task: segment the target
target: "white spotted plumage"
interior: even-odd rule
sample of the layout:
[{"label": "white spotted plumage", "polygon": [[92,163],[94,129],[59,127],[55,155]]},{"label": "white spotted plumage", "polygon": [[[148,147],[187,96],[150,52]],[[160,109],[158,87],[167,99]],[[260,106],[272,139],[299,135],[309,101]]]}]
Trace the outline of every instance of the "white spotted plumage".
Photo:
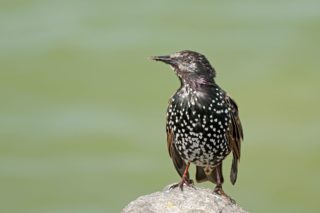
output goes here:
[{"label": "white spotted plumage", "polygon": [[179,153],[184,160],[192,162],[199,166],[214,166],[218,164],[231,152],[225,135],[226,129],[231,121],[228,108],[224,101],[225,93],[217,86],[197,90],[192,89],[190,85],[184,84],[173,96],[170,101],[167,112],[167,129],[173,129],[174,140],[173,142]]}]

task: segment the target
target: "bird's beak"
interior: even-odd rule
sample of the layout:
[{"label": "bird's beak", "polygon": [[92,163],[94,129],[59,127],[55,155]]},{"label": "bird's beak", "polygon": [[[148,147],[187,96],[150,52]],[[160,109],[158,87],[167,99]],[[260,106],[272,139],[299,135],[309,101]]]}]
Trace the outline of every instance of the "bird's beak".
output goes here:
[{"label": "bird's beak", "polygon": [[174,60],[168,55],[169,56],[152,56],[151,58],[152,60],[164,62],[164,63],[172,65],[174,64]]}]

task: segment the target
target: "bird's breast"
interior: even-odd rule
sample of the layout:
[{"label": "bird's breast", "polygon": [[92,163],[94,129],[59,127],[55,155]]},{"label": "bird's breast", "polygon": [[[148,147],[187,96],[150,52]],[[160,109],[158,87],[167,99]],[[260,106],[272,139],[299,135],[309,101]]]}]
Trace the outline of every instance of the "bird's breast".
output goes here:
[{"label": "bird's breast", "polygon": [[179,152],[184,159],[197,162],[202,162],[205,164],[213,164],[222,159],[230,152],[227,142],[225,133],[228,130],[230,121],[229,110],[223,99],[223,95],[220,91],[208,93],[205,93],[200,91],[184,90],[180,90],[170,100],[167,112],[167,127],[174,133],[174,142],[178,152]]}]

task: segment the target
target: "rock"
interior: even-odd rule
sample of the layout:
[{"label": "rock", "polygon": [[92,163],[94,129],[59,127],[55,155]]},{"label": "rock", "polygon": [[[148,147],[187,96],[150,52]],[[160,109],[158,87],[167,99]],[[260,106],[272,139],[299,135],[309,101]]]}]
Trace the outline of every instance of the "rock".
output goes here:
[{"label": "rock", "polygon": [[215,194],[212,189],[208,189],[196,187],[189,187],[185,186],[183,192],[179,188],[169,189],[170,186],[166,186],[163,191],[157,192],[151,194],[138,197],[137,199],[129,203],[122,211],[122,213],[176,213],[180,212],[187,213],[225,213],[223,212],[232,213],[247,213],[247,211],[243,209],[239,206],[226,197]]}]

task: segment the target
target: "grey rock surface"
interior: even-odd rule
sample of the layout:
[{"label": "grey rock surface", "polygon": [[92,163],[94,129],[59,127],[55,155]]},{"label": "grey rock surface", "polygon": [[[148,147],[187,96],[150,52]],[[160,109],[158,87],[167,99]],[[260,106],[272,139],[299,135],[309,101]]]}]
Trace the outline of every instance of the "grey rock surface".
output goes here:
[{"label": "grey rock surface", "polygon": [[224,213],[246,213],[247,211],[243,209],[238,205],[232,202],[228,198],[213,193],[213,189],[207,189],[196,187],[189,187],[185,186],[183,192],[178,188],[168,190],[170,186],[167,186],[163,191],[157,192],[147,195],[142,196],[131,202],[122,210],[122,213],[181,213],[179,212],[188,213],[217,213],[215,212]]}]

